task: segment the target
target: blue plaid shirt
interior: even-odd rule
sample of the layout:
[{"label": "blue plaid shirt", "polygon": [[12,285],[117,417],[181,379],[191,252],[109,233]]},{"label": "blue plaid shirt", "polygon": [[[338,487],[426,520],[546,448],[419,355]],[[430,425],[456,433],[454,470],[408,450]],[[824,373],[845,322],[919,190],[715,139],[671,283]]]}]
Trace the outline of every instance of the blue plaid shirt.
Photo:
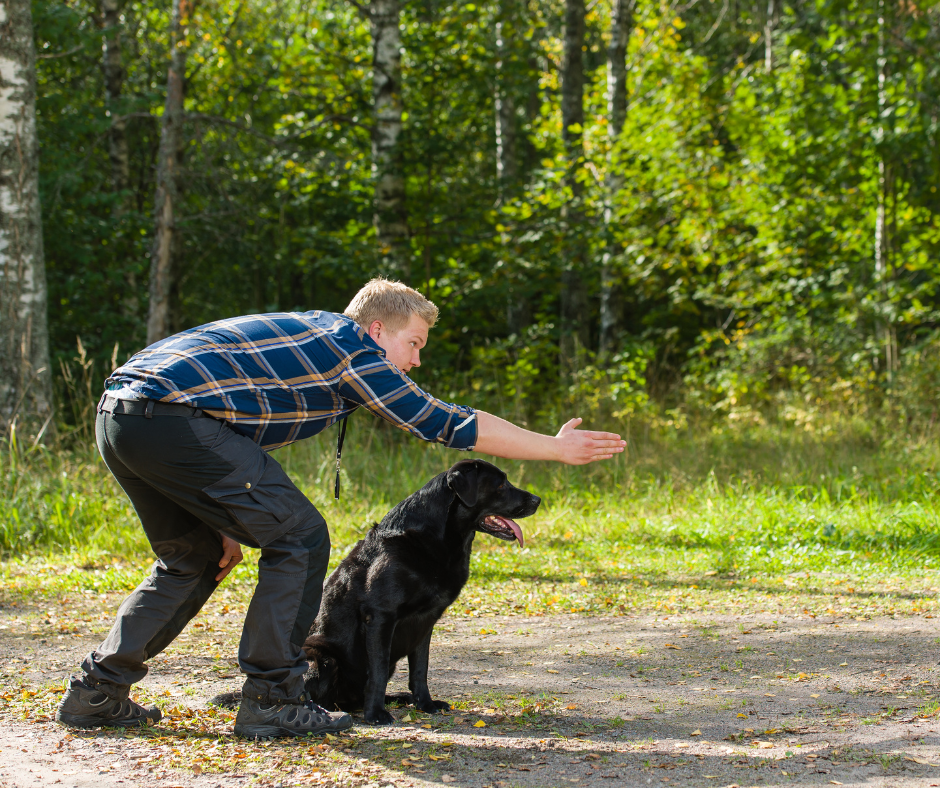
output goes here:
[{"label": "blue plaid shirt", "polygon": [[352,318],[336,313],[313,311],[302,313],[278,313],[245,316],[213,322],[166,338],[138,353],[108,377],[105,388],[124,398],[143,398],[198,407],[269,450],[315,435],[361,406],[419,438],[462,450],[473,449],[478,435],[474,409],[444,402],[425,392],[385,357],[385,353]]}]

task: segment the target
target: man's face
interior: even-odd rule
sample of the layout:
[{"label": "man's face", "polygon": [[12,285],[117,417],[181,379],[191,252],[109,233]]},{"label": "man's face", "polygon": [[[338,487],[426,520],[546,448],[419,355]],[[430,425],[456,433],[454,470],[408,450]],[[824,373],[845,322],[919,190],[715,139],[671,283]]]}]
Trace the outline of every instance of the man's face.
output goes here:
[{"label": "man's face", "polygon": [[408,324],[398,332],[390,332],[381,321],[375,321],[370,325],[368,333],[373,340],[385,351],[387,359],[406,374],[413,368],[420,366],[420,351],[427,343],[429,328],[428,324],[416,314],[412,314]]}]

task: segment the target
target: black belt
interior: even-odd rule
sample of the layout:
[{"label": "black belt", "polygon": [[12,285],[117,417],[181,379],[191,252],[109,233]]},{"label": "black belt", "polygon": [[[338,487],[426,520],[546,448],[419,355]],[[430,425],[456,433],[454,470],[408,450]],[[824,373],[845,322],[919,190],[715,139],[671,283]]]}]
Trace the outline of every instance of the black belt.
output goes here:
[{"label": "black belt", "polygon": [[98,406],[98,412],[105,412],[115,415],[133,415],[148,418],[155,416],[203,416],[203,410],[186,405],[165,403],[149,399],[135,400],[119,399],[105,392]]}]

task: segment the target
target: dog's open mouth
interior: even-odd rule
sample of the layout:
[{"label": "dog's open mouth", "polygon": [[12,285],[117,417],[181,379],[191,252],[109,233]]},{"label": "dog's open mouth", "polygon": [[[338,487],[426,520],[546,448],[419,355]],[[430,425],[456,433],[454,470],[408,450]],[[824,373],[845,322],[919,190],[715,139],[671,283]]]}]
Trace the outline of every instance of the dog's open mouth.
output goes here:
[{"label": "dog's open mouth", "polygon": [[511,519],[496,515],[489,515],[483,521],[480,527],[484,531],[498,538],[509,541],[518,540],[520,547],[524,547],[524,540],[522,530],[518,524]]}]

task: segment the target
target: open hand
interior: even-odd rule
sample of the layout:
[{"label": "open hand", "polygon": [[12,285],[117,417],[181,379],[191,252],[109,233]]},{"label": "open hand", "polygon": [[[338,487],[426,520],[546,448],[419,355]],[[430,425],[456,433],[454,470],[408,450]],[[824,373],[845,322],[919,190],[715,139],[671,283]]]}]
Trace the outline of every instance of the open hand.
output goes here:
[{"label": "open hand", "polygon": [[565,423],[556,435],[560,448],[559,461],[572,465],[583,465],[594,461],[612,458],[615,454],[622,453],[626,444],[618,434],[605,432],[582,430],[576,429],[582,422],[582,418],[574,418]]},{"label": "open hand", "polygon": [[222,540],[223,552],[219,565],[222,571],[214,578],[218,583],[225,578],[236,565],[242,561],[243,556],[240,544],[224,534],[220,534]]}]

